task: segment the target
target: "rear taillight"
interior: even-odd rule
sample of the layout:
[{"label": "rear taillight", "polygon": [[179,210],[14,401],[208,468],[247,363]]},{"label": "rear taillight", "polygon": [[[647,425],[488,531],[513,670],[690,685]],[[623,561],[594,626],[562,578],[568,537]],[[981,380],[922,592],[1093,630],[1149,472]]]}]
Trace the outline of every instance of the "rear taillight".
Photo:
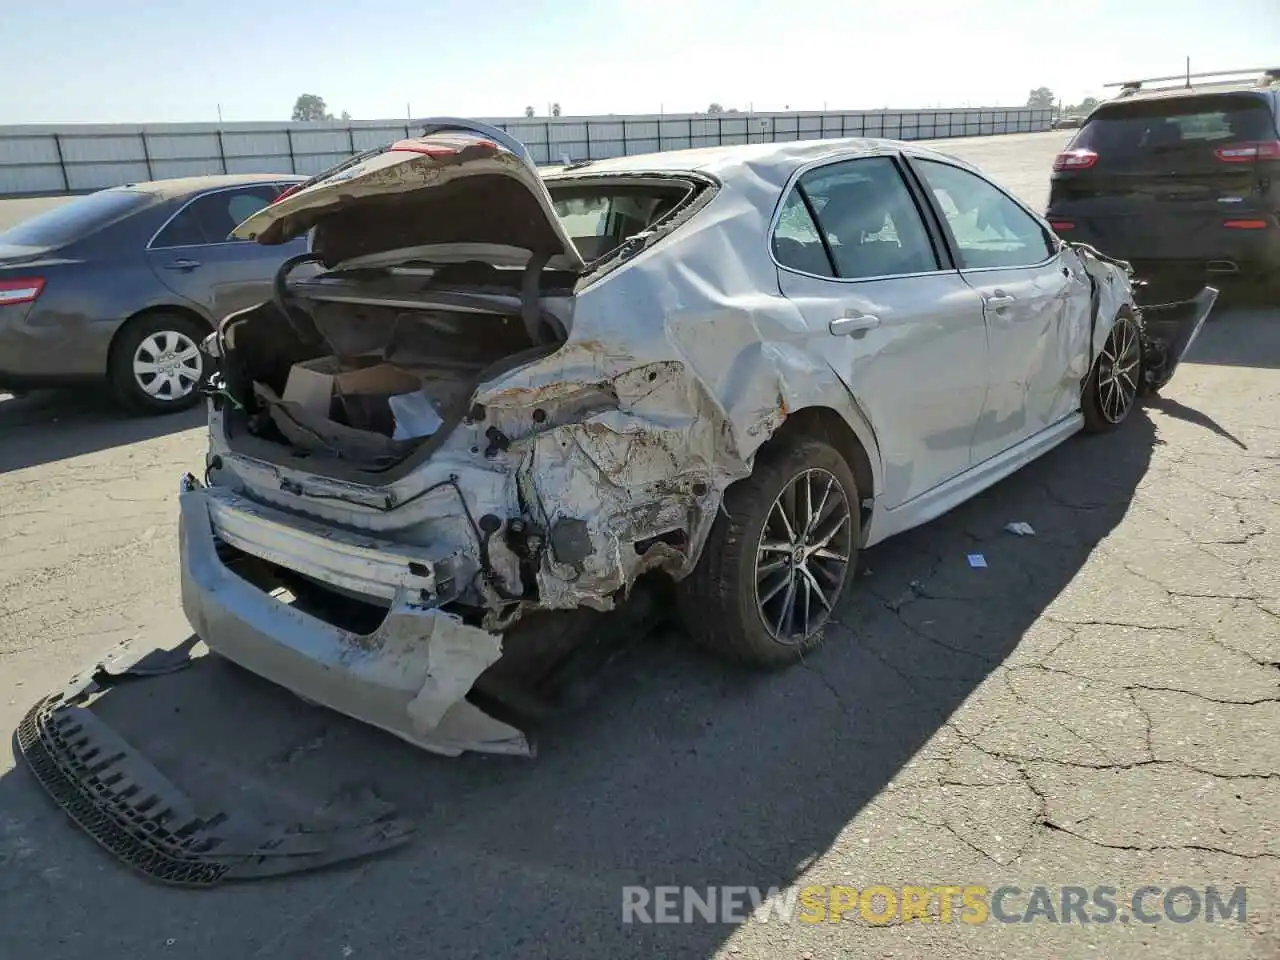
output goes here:
[{"label": "rear taillight", "polygon": [[[408,152],[422,154],[434,158],[452,157],[461,153],[464,148],[430,143],[419,140],[402,140],[394,143],[388,148],[388,152]],[[477,149],[490,152],[496,152],[498,148],[497,144],[488,140],[476,140],[469,145]]]},{"label": "rear taillight", "polygon": [[45,285],[45,279],[37,277],[27,277],[15,279],[0,279],[0,306],[14,304],[32,302],[39,296]]},{"label": "rear taillight", "polygon": [[1219,161],[1229,163],[1246,163],[1258,160],[1280,160],[1280,140],[1233,143],[1214,149],[1215,155]]},{"label": "rear taillight", "polygon": [[1059,219],[1049,219],[1049,225],[1054,231],[1059,233],[1075,229],[1075,221]]},{"label": "rear taillight", "polygon": [[1079,148],[1059,153],[1053,162],[1053,170],[1057,172],[1083,170],[1091,168],[1097,163],[1098,154],[1090,149]]},{"label": "rear taillight", "polygon": [[1230,229],[1255,230],[1266,229],[1270,226],[1267,220],[1259,218],[1240,218],[1238,219],[1229,219],[1223,221],[1223,227]]}]

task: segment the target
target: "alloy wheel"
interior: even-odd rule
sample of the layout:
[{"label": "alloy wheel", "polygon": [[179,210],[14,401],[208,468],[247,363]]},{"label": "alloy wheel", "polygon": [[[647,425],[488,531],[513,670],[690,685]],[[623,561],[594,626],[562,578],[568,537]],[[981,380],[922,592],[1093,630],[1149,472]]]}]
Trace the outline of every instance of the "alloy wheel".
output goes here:
[{"label": "alloy wheel", "polygon": [[196,343],[185,333],[170,330],[156,332],[144,338],[135,351],[132,364],[134,376],[138,385],[145,394],[159,401],[174,401],[186,398],[199,383],[203,375],[203,359]]},{"label": "alloy wheel", "polygon": [[853,527],[850,503],[835,476],[825,469],[815,468],[803,471],[788,482],[771,507],[758,543],[755,569],[756,597],[760,615],[772,638],[785,645],[801,644],[827,621],[840,594],[853,551]]},{"label": "alloy wheel", "polygon": [[1109,423],[1117,424],[1125,419],[1136,398],[1140,373],[1141,351],[1138,329],[1129,319],[1123,317],[1118,320],[1108,336],[1099,357],[1097,387],[1100,412]]}]

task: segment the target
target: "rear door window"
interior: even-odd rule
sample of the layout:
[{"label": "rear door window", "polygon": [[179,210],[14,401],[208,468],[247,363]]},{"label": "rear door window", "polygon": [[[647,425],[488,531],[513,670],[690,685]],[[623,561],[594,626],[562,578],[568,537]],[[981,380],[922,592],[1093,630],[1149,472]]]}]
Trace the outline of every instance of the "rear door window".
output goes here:
[{"label": "rear door window", "polygon": [[814,169],[803,175],[784,203],[772,241],[775,257],[781,266],[819,276],[835,276],[844,279],[864,279],[930,272],[940,269],[937,255],[914,201],[894,161],[886,156],[837,162]]},{"label": "rear door window", "polygon": [[1106,105],[1097,110],[1071,143],[1072,148],[1086,149],[1097,153],[1096,170],[1157,170],[1171,172],[1188,169],[1215,168],[1220,162],[1214,151],[1229,144],[1276,140],[1277,134],[1274,121],[1266,101],[1252,94],[1164,98]]},{"label": "rear door window", "polygon": [[279,187],[271,184],[262,184],[249,187],[214,191],[198,197],[187,204],[164,228],[151,244],[153,249],[171,247],[204,245],[228,242],[232,230],[251,215],[271,203],[280,193]]}]

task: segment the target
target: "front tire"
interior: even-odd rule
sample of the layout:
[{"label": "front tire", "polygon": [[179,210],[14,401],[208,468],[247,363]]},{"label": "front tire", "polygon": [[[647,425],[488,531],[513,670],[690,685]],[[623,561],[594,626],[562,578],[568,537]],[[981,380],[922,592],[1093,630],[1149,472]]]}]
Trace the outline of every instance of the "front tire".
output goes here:
[{"label": "front tire", "polygon": [[860,536],[859,500],[853,473],[843,457],[825,441],[810,437],[780,438],[760,453],[752,475],[729,488],[713,525],[698,567],[679,586],[679,602],[686,629],[705,647],[728,660],[760,666],[781,666],[794,662],[822,643],[824,628],[853,575]]},{"label": "front tire", "polygon": [[1118,316],[1087,378],[1082,396],[1082,409],[1086,431],[1092,433],[1105,433],[1116,429],[1126,420],[1136,404],[1143,373],[1142,330],[1139,320],[1128,310],[1124,310]]},{"label": "front tire", "polygon": [[122,404],[133,413],[154,415],[181,411],[193,407],[200,399],[199,388],[209,374],[209,361],[198,346],[209,330],[200,320],[177,313],[154,313],[134,318],[120,331],[112,348],[109,361],[108,378],[115,394]]}]

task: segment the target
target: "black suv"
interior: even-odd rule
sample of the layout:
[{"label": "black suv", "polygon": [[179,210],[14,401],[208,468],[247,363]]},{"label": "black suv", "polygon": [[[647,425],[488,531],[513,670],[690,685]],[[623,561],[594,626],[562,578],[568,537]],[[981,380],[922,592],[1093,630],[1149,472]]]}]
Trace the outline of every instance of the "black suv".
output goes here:
[{"label": "black suv", "polygon": [[1165,292],[1197,289],[1206,282],[1218,285],[1234,276],[1261,282],[1270,302],[1280,301],[1280,69],[1266,70],[1258,80],[1191,84],[1171,89],[1143,89],[1152,80],[1128,83],[1116,98],[1097,107],[1054,164],[1047,218],[1064,239],[1086,242],[1106,254],[1133,263],[1136,275]]}]

